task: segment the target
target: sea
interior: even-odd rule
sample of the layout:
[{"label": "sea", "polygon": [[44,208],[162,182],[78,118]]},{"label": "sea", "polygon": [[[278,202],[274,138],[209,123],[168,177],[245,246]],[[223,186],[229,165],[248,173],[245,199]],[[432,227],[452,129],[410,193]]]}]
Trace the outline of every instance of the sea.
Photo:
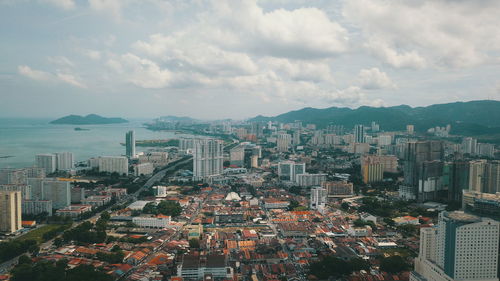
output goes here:
[{"label": "sea", "polygon": [[[152,120],[139,119],[132,120],[128,123],[99,125],[62,125],[50,124],[51,119],[40,119],[0,118],[0,168],[20,168],[33,166],[36,154],[63,152],[73,152],[77,162],[87,160],[92,157],[103,156],[119,156],[125,154],[125,147],[120,144],[125,142],[125,133],[130,130],[134,130],[136,140],[168,139],[194,136],[187,134],[177,134],[171,131],[152,131],[145,128],[143,124]],[[144,147],[135,147],[138,152],[148,149]],[[76,127],[88,130],[77,131]]]}]

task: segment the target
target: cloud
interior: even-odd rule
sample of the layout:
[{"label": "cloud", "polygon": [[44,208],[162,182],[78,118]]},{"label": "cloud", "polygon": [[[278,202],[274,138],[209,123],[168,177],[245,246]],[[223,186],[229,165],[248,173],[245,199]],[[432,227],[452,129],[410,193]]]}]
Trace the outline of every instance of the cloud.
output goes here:
[{"label": "cloud", "polygon": [[53,5],[63,9],[66,10],[70,10],[75,8],[76,6],[75,2],[72,0],[42,0],[42,1]]},{"label": "cloud", "polygon": [[18,72],[22,75],[34,80],[58,83],[59,82],[63,82],[67,84],[81,88],[87,88],[87,86],[82,82],[74,75],[69,73],[57,72],[59,73],[54,74],[47,72],[33,69],[28,66],[24,65],[20,65],[18,68]]},{"label": "cloud", "polygon": [[93,60],[100,60],[101,56],[101,52],[97,50],[87,49],[81,49],[81,53],[87,57]]},{"label": "cloud", "polygon": [[53,64],[64,67],[73,67],[76,65],[71,60],[64,56],[55,56],[53,57],[48,57],[48,61]]},{"label": "cloud", "polygon": [[208,35],[220,44],[230,47],[249,50],[254,53],[279,57],[308,59],[335,56],[348,50],[348,34],[345,28],[329,18],[325,12],[317,8],[299,8],[291,10],[277,9],[265,12],[255,1],[227,1],[214,1],[213,14],[208,14],[202,19],[209,24]]},{"label": "cloud", "polygon": [[395,88],[396,86],[391,80],[386,73],[381,71],[377,68],[371,68],[369,69],[362,69],[358,75],[358,79],[363,89],[378,89],[391,88]]},{"label": "cloud", "polygon": [[381,99],[376,99],[368,98],[365,93],[363,93],[361,88],[356,86],[351,86],[344,89],[331,92],[327,92],[322,94],[322,98],[325,102],[341,106],[353,107],[357,107],[363,105],[373,106],[377,107],[384,106],[385,102]]},{"label": "cloud", "polygon": [[166,69],[162,69],[154,62],[150,60],[142,58],[130,53],[128,53],[119,57],[119,61],[110,60],[107,64],[116,71],[121,71],[125,73],[127,80],[137,86],[144,88],[162,88],[168,86],[172,78],[172,74]]},{"label": "cloud", "polygon": [[376,56],[394,67],[411,67],[415,68],[432,67],[462,68],[487,63],[495,59],[495,55],[500,51],[500,34],[498,30],[498,16],[500,12],[500,1],[459,1],[437,0],[411,1],[357,0],[345,1],[343,14],[346,19],[360,29],[363,39],[367,42],[365,46]]},{"label": "cloud", "polygon": [[120,21],[122,17],[122,1],[120,0],[89,0],[89,4],[91,9],[96,11],[102,13],[109,15],[116,21]]}]

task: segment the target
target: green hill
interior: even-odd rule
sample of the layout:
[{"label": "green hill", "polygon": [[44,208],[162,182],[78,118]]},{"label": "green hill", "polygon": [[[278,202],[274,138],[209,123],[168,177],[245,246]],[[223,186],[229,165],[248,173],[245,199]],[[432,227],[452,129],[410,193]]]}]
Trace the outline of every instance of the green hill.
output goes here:
[{"label": "green hill", "polygon": [[52,124],[63,124],[80,125],[103,124],[104,124],[127,123],[128,121],[124,119],[120,118],[108,118],[104,117],[94,114],[90,114],[86,116],[73,115],[69,115],[50,122]]}]

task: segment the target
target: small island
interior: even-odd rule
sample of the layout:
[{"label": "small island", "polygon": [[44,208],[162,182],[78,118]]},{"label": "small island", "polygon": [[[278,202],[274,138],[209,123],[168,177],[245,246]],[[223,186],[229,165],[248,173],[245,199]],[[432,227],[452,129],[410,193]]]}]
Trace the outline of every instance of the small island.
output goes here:
[{"label": "small island", "polygon": [[80,128],[82,127],[77,127],[73,129],[76,131],[88,131],[91,129]]},{"label": "small island", "polygon": [[128,121],[122,118],[110,118],[104,117],[94,114],[90,114],[86,116],[71,115],[66,116],[50,122],[52,124],[59,124],[82,125],[88,125],[105,124],[109,124],[128,123]]}]

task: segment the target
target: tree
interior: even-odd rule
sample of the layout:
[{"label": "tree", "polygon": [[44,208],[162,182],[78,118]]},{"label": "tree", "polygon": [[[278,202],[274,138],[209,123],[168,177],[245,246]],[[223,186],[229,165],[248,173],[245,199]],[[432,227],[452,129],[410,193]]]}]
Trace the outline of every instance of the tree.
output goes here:
[{"label": "tree", "polygon": [[345,202],[344,201],[341,205],[341,208],[345,210],[348,210],[349,208],[349,204]]},{"label": "tree", "polygon": [[19,257],[18,262],[19,265],[24,264],[31,264],[32,262],[31,258],[26,255],[23,255]]},{"label": "tree", "polygon": [[389,218],[383,218],[384,223],[385,223],[389,226],[395,226],[395,221],[393,219]]},{"label": "tree", "polygon": [[198,249],[200,248],[200,244],[198,239],[194,238],[193,238],[189,240],[189,244],[190,248],[197,249]]},{"label": "tree", "polygon": [[61,247],[63,244],[63,239],[59,237],[58,237],[54,239],[54,245],[57,247]]},{"label": "tree", "polygon": [[165,200],[163,201],[162,201],[158,204],[157,209],[158,213],[165,215],[169,215],[170,216],[175,217],[180,215],[182,211],[182,208],[179,203],[174,201],[169,200]]},{"label": "tree", "polygon": [[385,258],[382,258],[380,265],[380,270],[390,273],[397,273],[403,271],[404,271],[410,268],[409,264],[400,256],[399,255],[396,255]]}]

